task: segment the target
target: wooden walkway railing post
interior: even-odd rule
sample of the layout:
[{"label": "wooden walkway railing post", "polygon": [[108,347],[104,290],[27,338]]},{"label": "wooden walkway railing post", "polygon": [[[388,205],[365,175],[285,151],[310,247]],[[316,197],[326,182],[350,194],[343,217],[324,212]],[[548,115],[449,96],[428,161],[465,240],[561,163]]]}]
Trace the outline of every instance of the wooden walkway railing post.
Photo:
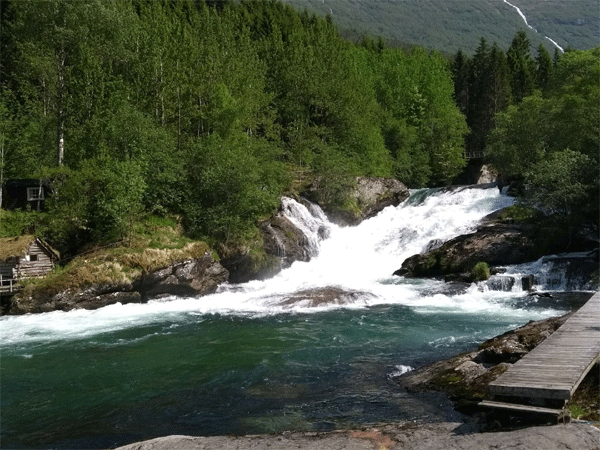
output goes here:
[{"label": "wooden walkway railing post", "polygon": [[3,293],[13,293],[19,289],[15,282],[15,281],[17,281],[12,278],[3,278],[0,274],[0,294]]}]

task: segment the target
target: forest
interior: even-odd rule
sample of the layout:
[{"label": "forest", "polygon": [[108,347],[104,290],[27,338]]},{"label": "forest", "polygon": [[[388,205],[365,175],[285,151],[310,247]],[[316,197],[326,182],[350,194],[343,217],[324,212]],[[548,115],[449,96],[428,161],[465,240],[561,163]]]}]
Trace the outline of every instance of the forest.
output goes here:
[{"label": "forest", "polygon": [[388,46],[383,39],[366,37],[357,43],[344,39],[329,17],[322,18],[278,1],[130,0],[2,0],[1,23],[0,175],[2,179],[39,178],[50,180],[54,192],[44,213],[9,213],[0,209],[0,237],[34,231],[66,254],[75,254],[86,246],[116,242],[126,236],[133,222],[145,216],[177,217],[187,236],[213,243],[254,239],[257,221],[274,213],[281,195],[293,189],[300,179],[322,177],[335,202],[345,202],[340,190],[357,176],[394,176],[411,188],[448,185],[462,173],[468,155],[479,155],[492,162],[507,179],[518,182],[524,200],[550,214],[569,218],[570,224],[598,227],[598,181],[600,49],[550,54],[541,45],[534,56],[525,32],[517,32],[507,53],[483,39],[472,58],[459,51],[451,57],[415,46],[408,50]]}]

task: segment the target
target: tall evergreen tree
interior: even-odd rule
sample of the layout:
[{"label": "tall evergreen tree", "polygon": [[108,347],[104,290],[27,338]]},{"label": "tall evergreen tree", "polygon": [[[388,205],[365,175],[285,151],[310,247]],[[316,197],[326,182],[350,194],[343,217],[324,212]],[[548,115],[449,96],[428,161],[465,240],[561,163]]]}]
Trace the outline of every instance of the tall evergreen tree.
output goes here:
[{"label": "tall evergreen tree", "polygon": [[515,36],[507,52],[507,59],[511,77],[511,84],[513,100],[518,103],[525,97],[531,94],[535,86],[535,63],[530,54],[530,42],[525,31],[521,30]]},{"label": "tall evergreen tree", "polygon": [[511,98],[510,75],[506,57],[495,42],[492,48],[490,55],[488,75],[489,103],[491,121],[488,131],[495,126],[494,119],[496,114],[506,109],[510,105]]},{"label": "tall evergreen tree", "polygon": [[487,71],[489,67],[490,49],[485,38],[481,38],[480,42],[472,59],[470,68],[469,87],[469,101],[467,115],[467,123],[470,129],[470,133],[467,139],[467,153],[471,155],[477,155],[482,152],[485,145],[485,137],[487,128],[490,119],[487,115],[486,95],[487,85]]},{"label": "tall evergreen tree", "polygon": [[536,87],[543,92],[546,90],[549,81],[552,75],[553,65],[552,58],[549,53],[544,46],[541,44],[539,45],[536,60],[537,65],[536,80]]},{"label": "tall evergreen tree", "polygon": [[452,74],[454,85],[454,99],[461,112],[466,116],[468,111],[469,99],[469,83],[470,63],[470,59],[459,49],[454,58],[452,64]]}]

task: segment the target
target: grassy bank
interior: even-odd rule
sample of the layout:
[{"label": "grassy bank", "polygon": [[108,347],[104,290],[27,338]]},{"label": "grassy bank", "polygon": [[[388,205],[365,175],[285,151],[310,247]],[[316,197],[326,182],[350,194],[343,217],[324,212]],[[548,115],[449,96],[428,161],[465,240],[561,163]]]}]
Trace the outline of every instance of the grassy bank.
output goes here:
[{"label": "grassy bank", "polygon": [[64,260],[47,277],[24,280],[24,294],[37,295],[52,295],[68,289],[80,289],[94,285],[130,283],[143,274],[169,265],[175,262],[203,256],[210,248],[205,242],[193,240],[183,235],[176,217],[161,217],[149,215],[141,219],[133,225],[130,236],[125,240],[106,246],[96,246],[68,260]]}]

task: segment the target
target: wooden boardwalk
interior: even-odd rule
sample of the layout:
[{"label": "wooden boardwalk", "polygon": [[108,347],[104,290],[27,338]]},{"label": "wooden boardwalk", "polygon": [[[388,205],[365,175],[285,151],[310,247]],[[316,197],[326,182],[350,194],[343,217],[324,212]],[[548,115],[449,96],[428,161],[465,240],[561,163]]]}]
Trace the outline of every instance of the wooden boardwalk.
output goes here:
[{"label": "wooden boardwalk", "polygon": [[524,410],[531,406],[528,410],[533,413],[537,407],[551,406],[559,414],[586,375],[600,358],[600,292],[597,292],[556,331],[530,352],[514,364],[503,374],[488,386],[488,393],[493,400],[481,402],[482,406],[505,409]]}]

